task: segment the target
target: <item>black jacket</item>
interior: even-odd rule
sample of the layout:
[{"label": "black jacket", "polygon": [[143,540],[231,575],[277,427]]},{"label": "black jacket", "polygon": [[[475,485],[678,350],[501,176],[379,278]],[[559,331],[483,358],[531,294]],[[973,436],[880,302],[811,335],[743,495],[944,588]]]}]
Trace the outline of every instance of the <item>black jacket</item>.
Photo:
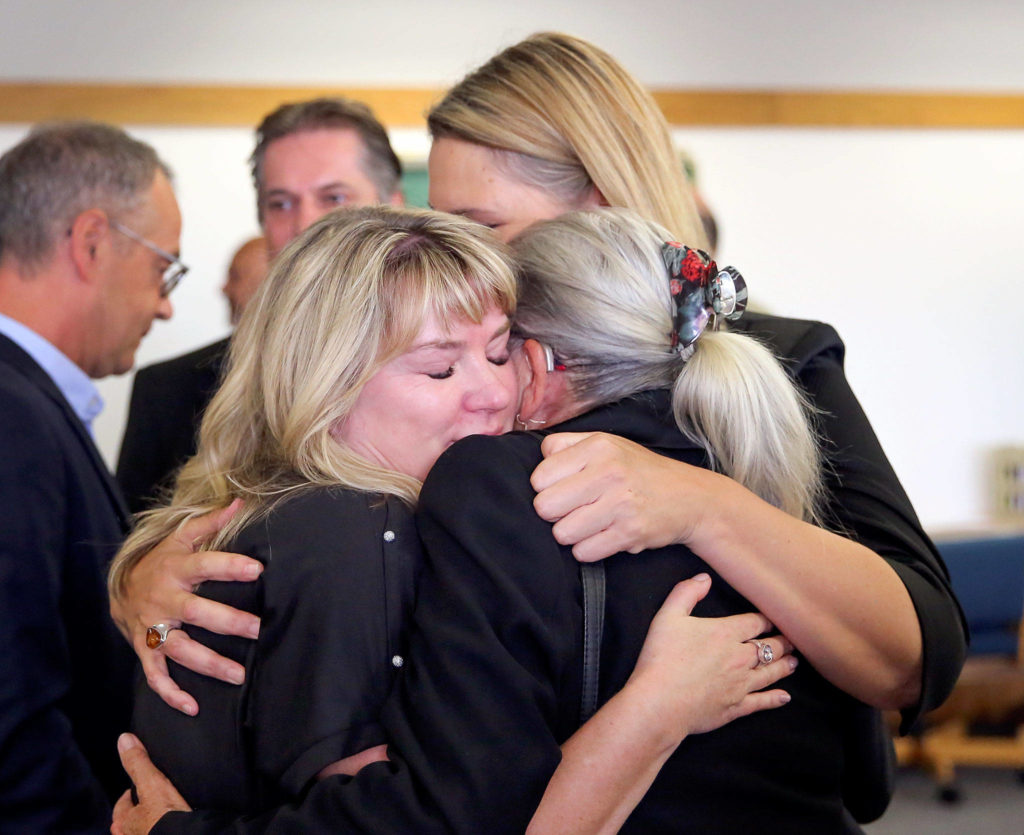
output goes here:
[{"label": "black jacket", "polygon": [[0,829],[19,832],[106,833],[110,823],[110,803],[128,786],[116,753],[116,735],[128,728],[132,655],[109,618],[105,579],[107,566],[127,530],[127,513],[117,487],[86,429],[46,372],[13,341],[0,334],[0,660]]},{"label": "black jacket", "polygon": [[117,465],[117,477],[131,512],[136,513],[153,506],[161,489],[172,486],[172,479],[177,470],[196,450],[196,437],[203,413],[217,389],[229,344],[229,337],[184,355],[140,369],[134,379],[127,423]]}]

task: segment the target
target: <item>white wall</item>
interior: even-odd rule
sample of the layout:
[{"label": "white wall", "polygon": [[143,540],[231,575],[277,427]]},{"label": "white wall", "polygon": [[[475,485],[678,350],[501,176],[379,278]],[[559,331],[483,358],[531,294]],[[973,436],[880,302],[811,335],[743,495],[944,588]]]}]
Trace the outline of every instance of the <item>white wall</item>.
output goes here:
[{"label": "white wall", "polygon": [[[1024,444],[1024,328],[1017,320],[1024,307],[1018,222],[1024,208],[1024,131],[851,131],[780,129],[685,129],[677,137],[699,162],[702,186],[722,225],[721,260],[742,268],[760,305],[782,313],[835,323],[848,344],[848,374],[925,523],[937,528],[975,524],[985,516],[985,454],[998,443]],[[648,84],[671,86],[1024,91],[1024,3],[929,0],[891,5],[828,2],[723,0],[715,4],[674,1],[515,3],[404,0],[376,5],[317,0],[297,4],[187,0],[175,4],[0,1],[0,79],[97,80],[277,84],[432,85],[449,83],[500,47],[536,29],[561,29],[588,37],[606,47]],[[248,129],[133,128],[173,165],[184,214],[183,257],[194,269],[174,296],[176,319],[156,325],[138,355],[143,364],[204,344],[226,333],[226,312],[217,290],[232,248],[256,228],[246,161],[253,140]],[[107,459],[115,459],[131,381],[126,377],[101,382],[108,407],[96,426]],[[401,131],[396,144],[413,156],[422,155],[426,140],[419,132]],[[0,151],[17,141],[28,126],[0,125]]]}]

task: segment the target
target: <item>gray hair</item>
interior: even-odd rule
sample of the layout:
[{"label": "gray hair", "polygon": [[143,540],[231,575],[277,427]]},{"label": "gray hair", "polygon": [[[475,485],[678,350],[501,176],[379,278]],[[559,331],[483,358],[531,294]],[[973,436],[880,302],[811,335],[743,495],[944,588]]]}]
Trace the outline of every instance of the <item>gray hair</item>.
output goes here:
[{"label": "gray hair", "polygon": [[530,227],[511,244],[520,266],[520,292],[515,325],[516,335],[548,345],[566,368],[571,396],[587,409],[652,389],[672,390],[674,419],[683,433],[706,450],[713,467],[730,476],[767,501],[800,518],[816,520],[816,504],[821,490],[820,455],[806,402],[773,354],[753,338],[736,333],[705,331],[690,350],[681,353],[672,346],[672,307],[668,276],[661,254],[661,245],[672,238],[665,229],[625,209],[574,212]]},{"label": "gray hair", "polygon": [[359,136],[365,148],[361,166],[364,173],[374,184],[381,203],[386,202],[399,187],[402,170],[401,162],[392,147],[386,130],[366,104],[342,97],[324,97],[280,106],[265,117],[256,130],[257,143],[250,159],[252,175],[258,198],[263,192],[263,164],[267,147],[274,141],[296,133],[324,129],[351,129]]},{"label": "gray hair", "polygon": [[101,208],[115,216],[129,213],[139,207],[159,170],[170,178],[170,171],[150,146],[131,137],[121,129],[102,123],[68,122],[44,124],[33,129],[27,137],[0,158],[0,258],[12,255],[25,267],[31,269],[45,263],[57,242],[77,215],[90,208]]}]

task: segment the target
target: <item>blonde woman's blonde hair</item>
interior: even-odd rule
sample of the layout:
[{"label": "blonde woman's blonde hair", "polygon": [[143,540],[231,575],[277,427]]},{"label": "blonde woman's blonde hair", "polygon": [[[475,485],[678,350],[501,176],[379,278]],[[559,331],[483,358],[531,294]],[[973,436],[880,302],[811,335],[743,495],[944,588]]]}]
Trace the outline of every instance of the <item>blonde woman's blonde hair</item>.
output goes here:
[{"label": "blonde woman's blonde hair", "polygon": [[708,248],[691,187],[671,140],[667,122],[652,96],[612,56],[584,40],[558,33],[539,33],[504,50],[456,84],[428,114],[428,127],[433,138],[456,138],[508,153],[497,156],[512,175],[531,185],[546,189],[572,205],[579,205],[595,186],[608,205],[631,209],[673,231],[673,238],[695,248]]},{"label": "blonde woman's blonde hair", "polygon": [[566,368],[571,396],[584,409],[610,403],[645,390],[671,389],[674,418],[681,431],[705,450],[713,468],[729,476],[765,500],[796,517],[815,522],[821,489],[821,460],[810,408],[779,362],[765,346],[744,334],[707,330],[695,341],[692,353],[672,347],[673,317],[668,273],[660,252],[663,243],[672,239],[667,230],[624,209],[605,209],[572,213],[531,226],[511,243],[520,268],[520,291],[515,327],[516,335],[548,345]]},{"label": "blonde woman's blonde hair", "polygon": [[364,386],[385,363],[407,350],[432,314],[444,329],[465,318],[477,324],[494,305],[511,317],[515,308],[515,277],[509,254],[483,227],[458,217],[431,212],[378,207],[334,212],[317,222],[280,254],[233,336],[223,383],[202,418],[197,454],[180,470],[170,505],[143,514],[112,565],[110,579],[111,593],[120,594],[127,571],[148,551],[187,520],[241,498],[244,506],[209,547],[218,547],[279,500],[307,487],[335,485],[415,502],[421,483],[411,476],[380,467],[353,452],[331,432],[349,414]]}]

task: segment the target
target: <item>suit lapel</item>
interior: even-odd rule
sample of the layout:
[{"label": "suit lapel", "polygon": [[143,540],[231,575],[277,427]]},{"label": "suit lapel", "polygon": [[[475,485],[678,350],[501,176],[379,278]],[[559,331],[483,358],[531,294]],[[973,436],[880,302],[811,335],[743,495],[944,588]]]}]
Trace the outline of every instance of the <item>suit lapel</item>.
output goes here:
[{"label": "suit lapel", "polygon": [[0,362],[5,363],[39,389],[57,405],[70,429],[76,436],[86,451],[125,533],[130,527],[130,514],[117,484],[102,458],[89,432],[60,391],[50,376],[33,360],[31,356],[5,335],[0,334]]}]

